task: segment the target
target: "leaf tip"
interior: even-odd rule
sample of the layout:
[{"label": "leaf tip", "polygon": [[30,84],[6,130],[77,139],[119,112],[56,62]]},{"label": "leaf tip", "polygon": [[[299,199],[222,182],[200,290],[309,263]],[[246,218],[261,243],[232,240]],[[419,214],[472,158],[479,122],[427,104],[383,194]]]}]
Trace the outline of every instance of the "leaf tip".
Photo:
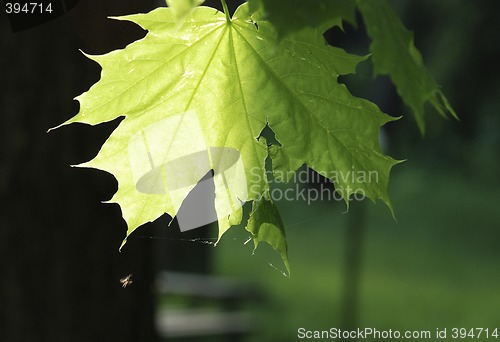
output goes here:
[{"label": "leaf tip", "polygon": [[122,242],[119,248],[119,252],[123,251],[122,250],[122,249],[126,243],[127,241],[127,236]]},{"label": "leaf tip", "polygon": [[60,125],[52,127],[46,130],[46,133],[50,133],[50,132],[59,128],[64,124],[60,124]]},{"label": "leaf tip", "polygon": [[78,164],[74,164],[70,165],[70,167],[75,168],[92,168],[91,163],[90,165],[91,161],[89,161],[87,162]]}]

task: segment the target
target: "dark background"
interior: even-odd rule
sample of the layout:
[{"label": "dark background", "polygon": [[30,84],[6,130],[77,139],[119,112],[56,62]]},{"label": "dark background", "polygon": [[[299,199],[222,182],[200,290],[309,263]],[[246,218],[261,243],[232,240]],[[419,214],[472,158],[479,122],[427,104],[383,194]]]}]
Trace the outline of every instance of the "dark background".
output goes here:
[{"label": "dark background", "polygon": [[[47,133],[48,128],[55,126],[77,113],[78,105],[72,98],[84,91],[99,78],[100,68],[80,54],[79,49],[91,54],[100,54],[121,47],[143,35],[141,30],[129,25],[106,19],[107,16],[147,11],[155,7],[152,2],[116,1],[82,1],[66,15],[36,27],[13,33],[5,14],[1,14],[1,32],[2,50],[0,66],[2,77],[1,108],[0,191],[1,201],[0,228],[0,340],[5,341],[53,341],[154,340],[151,250],[139,242],[119,254],[118,249],[126,230],[118,207],[99,203],[110,198],[116,189],[116,181],[108,174],[69,167],[93,157],[116,123],[101,126],[95,129],[78,125]],[[129,273],[134,273],[136,280],[133,287],[122,289],[118,280]]]},{"label": "dark background", "polygon": [[[116,182],[111,175],[93,170],[69,167],[93,158],[118,121],[93,127],[76,124],[46,134],[47,129],[60,124],[78,112],[78,102],[71,100],[99,80],[99,67],[80,53],[101,54],[122,47],[145,34],[131,23],[112,21],[105,17],[149,11],[159,5],[151,1],[81,1],[65,15],[34,28],[13,32],[6,15],[0,12],[1,55],[0,146],[0,341],[153,341],[157,337],[154,327],[155,308],[154,275],[167,258],[174,269],[218,274],[256,281],[272,300],[255,309],[262,320],[254,337],[259,340],[292,339],[297,328],[315,318],[315,328],[324,329],[344,321],[341,315],[352,315],[347,325],[371,324],[391,328],[436,328],[430,324],[479,324],[492,321],[492,312],[498,312],[499,227],[500,122],[499,45],[498,41],[500,2],[493,0],[394,1],[406,26],[415,31],[415,40],[433,74],[462,120],[444,120],[428,108],[427,135],[421,138],[413,119],[385,77],[372,78],[369,63],[360,65],[360,75],[345,80],[356,95],[372,99],[391,115],[404,115],[403,120],[387,125],[388,155],[409,161],[395,168],[391,187],[399,223],[395,225],[384,207],[367,203],[366,224],[358,251],[357,275],[351,276],[359,288],[352,303],[359,309],[352,312],[340,310],[346,297],[342,285],[349,274],[343,267],[353,260],[344,251],[349,241],[341,205],[325,203],[307,207],[303,204],[281,204],[283,217],[289,228],[290,256],[295,275],[288,281],[268,265],[264,258],[252,257],[247,249],[241,255],[238,237],[230,238],[216,250],[176,241],[155,243],[148,239],[131,239],[122,253],[117,252],[126,231],[118,206],[100,204],[116,191]],[[348,29],[347,38],[336,32],[332,38],[349,51],[367,53],[368,42],[363,27]],[[162,235],[168,219],[163,218],[141,231],[144,236]],[[133,272],[134,285],[122,289],[118,279]],[[439,311],[449,321],[423,319],[427,308],[429,314]],[[403,265],[393,260],[417,260]],[[407,305],[399,313],[395,302]],[[194,261],[185,256],[201,253]],[[418,305],[439,302],[436,307]],[[186,252],[186,248],[199,248],[194,252]],[[317,308],[329,305],[330,311]],[[380,279],[391,279],[390,285]]]}]

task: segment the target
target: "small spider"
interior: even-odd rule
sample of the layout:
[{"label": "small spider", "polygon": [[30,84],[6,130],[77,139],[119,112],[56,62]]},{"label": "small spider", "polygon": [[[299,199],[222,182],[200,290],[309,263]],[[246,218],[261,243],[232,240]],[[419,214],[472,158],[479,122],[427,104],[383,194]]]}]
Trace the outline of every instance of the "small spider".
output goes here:
[{"label": "small spider", "polygon": [[122,285],[123,288],[125,288],[131,284],[133,283],[132,278],[132,274],[130,274],[125,277],[124,277],[119,280]]}]

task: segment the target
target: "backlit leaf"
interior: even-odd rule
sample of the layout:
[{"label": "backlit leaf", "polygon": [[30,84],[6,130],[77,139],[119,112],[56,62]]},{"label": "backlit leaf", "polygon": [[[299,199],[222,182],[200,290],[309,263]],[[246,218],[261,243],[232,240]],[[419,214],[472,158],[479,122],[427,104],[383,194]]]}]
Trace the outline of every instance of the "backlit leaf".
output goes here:
[{"label": "backlit leaf", "polygon": [[[305,164],[334,181],[336,190],[348,204],[351,194],[361,193],[374,200],[380,199],[391,207],[388,191],[389,171],[397,162],[381,152],[378,140],[380,126],[394,119],[382,113],[372,102],[352,96],[344,85],[337,82],[338,75],[354,72],[357,64],[366,58],[349,54],[341,49],[326,45],[322,35],[325,27],[305,27],[279,40],[277,30],[245,4],[238,8],[230,22],[223,13],[207,7],[196,7],[179,23],[172,8],[159,8],[149,13],[117,18],[134,22],[149,31],[146,36],[122,49],[98,56],[88,56],[102,67],[101,80],[77,98],[81,105],[80,112],[66,123],[80,122],[93,125],[125,117],[103,146],[94,159],[79,166],[96,168],[113,174],[118,181],[118,191],[109,202],[119,204],[130,234],[138,227],[167,213],[174,218],[190,190],[212,169],[214,173],[215,207],[218,218],[220,238],[229,227],[242,221],[242,203],[255,200],[247,227],[256,243],[266,241],[278,250],[288,268],[284,229],[269,194],[265,163],[267,157],[271,157],[274,176],[289,179],[295,170]],[[260,134],[266,126],[273,130],[277,143],[270,146]],[[369,179],[361,176],[368,173],[377,175]]]},{"label": "backlit leaf", "polygon": [[421,132],[425,133],[424,104],[428,101],[443,117],[448,113],[457,119],[457,115],[423,63],[422,56],[415,46],[413,40],[413,34],[407,31],[399,18],[386,0],[357,0],[358,7],[363,16],[369,34],[373,41],[370,48],[373,55],[373,60],[376,74],[388,74],[396,86],[399,94],[407,105],[412,109]]}]

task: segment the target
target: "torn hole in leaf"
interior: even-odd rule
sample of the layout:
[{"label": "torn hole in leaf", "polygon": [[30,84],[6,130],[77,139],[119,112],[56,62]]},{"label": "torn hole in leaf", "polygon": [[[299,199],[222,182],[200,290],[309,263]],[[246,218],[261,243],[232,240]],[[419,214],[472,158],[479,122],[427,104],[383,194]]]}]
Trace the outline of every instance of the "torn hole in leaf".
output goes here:
[{"label": "torn hole in leaf", "polygon": [[270,126],[266,123],[266,125],[262,130],[257,139],[259,142],[261,137],[264,138],[268,146],[275,145],[276,145],[281,148],[282,144],[276,139],[276,137],[275,133]]}]

